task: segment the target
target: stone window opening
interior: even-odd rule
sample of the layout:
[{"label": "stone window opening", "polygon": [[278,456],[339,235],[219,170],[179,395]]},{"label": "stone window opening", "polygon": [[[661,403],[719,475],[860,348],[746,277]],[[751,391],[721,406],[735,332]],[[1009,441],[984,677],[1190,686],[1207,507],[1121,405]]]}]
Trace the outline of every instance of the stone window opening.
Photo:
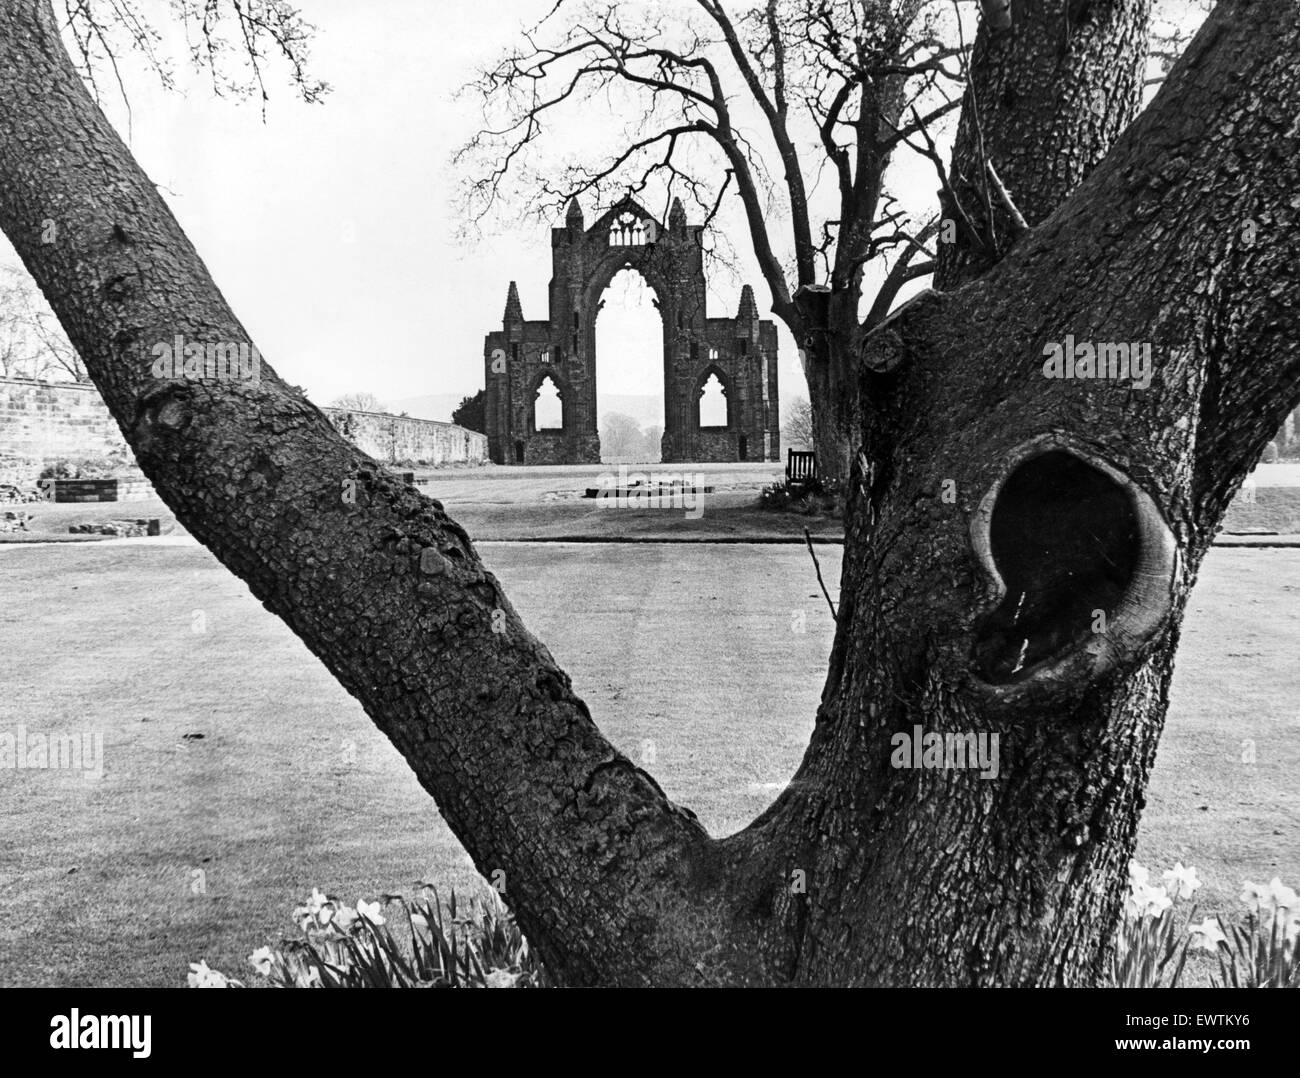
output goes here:
[{"label": "stone window opening", "polygon": [[534,429],[539,432],[550,431],[563,431],[563,411],[562,394],[552,377],[548,374],[541,379],[535,392],[534,411]]},{"label": "stone window opening", "polygon": [[729,424],[727,388],[716,372],[710,372],[707,378],[702,382],[698,391],[697,419],[700,428],[727,428]]},{"label": "stone window opening", "polygon": [[609,246],[643,246],[647,241],[647,230],[641,219],[634,214],[626,211],[613,220],[609,233]]}]

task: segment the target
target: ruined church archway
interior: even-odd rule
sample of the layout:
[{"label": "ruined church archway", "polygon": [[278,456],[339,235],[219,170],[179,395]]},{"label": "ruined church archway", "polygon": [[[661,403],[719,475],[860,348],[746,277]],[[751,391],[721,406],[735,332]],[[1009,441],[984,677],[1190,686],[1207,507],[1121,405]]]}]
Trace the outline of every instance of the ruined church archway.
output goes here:
[{"label": "ruined church archway", "polygon": [[[488,334],[485,341],[486,419],[490,458],[497,463],[599,463],[596,326],[601,298],[612,279],[625,268],[638,271],[654,294],[663,326],[664,430],[661,459],[666,462],[780,460],[776,330],[772,321],[759,319],[752,289],[745,285],[736,317],[713,318],[707,314],[701,226],[688,225],[681,203],[675,199],[665,227],[633,199],[625,199],[601,214],[589,229],[576,202],[570,204],[564,227],[552,229],[553,270],[546,321],[526,321],[516,284],[509,285],[502,329]],[[727,388],[727,426],[701,428],[698,413],[699,377],[706,364]],[[563,399],[563,426],[558,430],[535,430],[532,407],[544,372],[549,372]]]}]

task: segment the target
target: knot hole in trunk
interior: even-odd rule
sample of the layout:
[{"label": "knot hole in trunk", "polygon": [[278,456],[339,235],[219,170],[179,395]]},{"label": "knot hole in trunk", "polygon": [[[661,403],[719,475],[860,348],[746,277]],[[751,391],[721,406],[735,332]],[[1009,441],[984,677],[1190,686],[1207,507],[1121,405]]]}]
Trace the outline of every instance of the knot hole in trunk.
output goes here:
[{"label": "knot hole in trunk", "polygon": [[989,609],[977,623],[972,658],[977,676],[992,687],[1034,682],[1070,682],[1093,677],[1133,654],[1159,628],[1170,608],[1177,548],[1160,512],[1145,492],[1119,471],[1078,448],[1064,445],[1062,436],[1046,436],[1021,447],[984,498],[972,522],[972,544],[991,585]]}]

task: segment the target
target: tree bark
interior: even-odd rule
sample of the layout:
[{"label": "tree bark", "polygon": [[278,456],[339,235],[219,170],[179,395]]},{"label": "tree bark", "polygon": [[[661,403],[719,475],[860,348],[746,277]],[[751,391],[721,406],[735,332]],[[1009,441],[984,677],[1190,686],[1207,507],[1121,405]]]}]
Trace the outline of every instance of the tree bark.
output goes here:
[{"label": "tree bark", "polygon": [[[986,276],[955,293],[925,295],[867,341],[862,399],[869,467],[851,506],[836,644],[812,745],[791,787],[755,828],[733,839],[737,862],[772,877],[776,857],[806,873],[809,896],[782,895],[774,905],[798,980],[805,983],[1079,985],[1102,981],[1149,774],[1164,718],[1178,630],[1189,589],[1230,496],[1300,393],[1297,313],[1287,302],[1298,273],[1285,254],[1296,237],[1300,14],[1294,6],[1240,1],[1221,4],[1157,98],[1075,195]],[[1043,377],[1044,346],[1069,335],[1082,342],[1150,342],[1155,360],[1155,381],[1143,391],[1121,380],[1064,382]],[[894,770],[891,738],[918,725],[928,732],[998,733],[1002,754],[996,783],[963,771]],[[1085,530],[1112,537],[1089,552],[1069,540]],[[1104,562],[1129,559],[1129,576],[1107,581]],[[999,507],[1005,520],[1001,540],[982,547]],[[1055,535],[1042,523],[1057,513]]]},{"label": "tree bark", "polygon": [[[602,737],[547,650],[526,631],[462,529],[442,510],[344,441],[315,407],[263,365],[259,382],[153,376],[155,344],[249,340],[178,225],[76,78],[44,0],[13,0],[0,15],[0,223],[59,317],[150,479],[181,521],[320,657],[403,754],[483,873],[505,872],[507,898],[557,979],[570,984],[1082,984],[1100,981],[1165,708],[1179,621],[1200,561],[1236,485],[1300,394],[1294,286],[1300,151],[1300,16],[1293,5],[1253,0],[1223,1],[1156,99],[1073,196],[987,274],[953,294],[924,293],[862,342],[861,434],[868,468],[854,472],[836,640],[814,736],[791,787],[744,832],[717,841]],[[1057,382],[1042,377],[1043,346],[1065,339],[1151,343],[1157,367],[1149,390],[1119,380]],[[895,733],[922,731],[999,735],[999,775],[893,767]],[[58,222],[58,242],[41,243],[44,221]]]},{"label": "tree bark", "polygon": [[[263,362],[259,382],[154,377],[155,346],[173,341],[246,343],[250,340],[161,198],[89,96],[68,60],[47,0],[15,0],[0,11],[0,224],[51,304],[149,478],[181,522],[320,658],[402,753],[484,875],[505,872],[506,894],[528,935],[562,983],[695,983],[711,922],[722,917],[700,877],[709,839],[692,814],[671,804],[651,778],[605,741],[546,648],[528,633],[465,533],[444,511],[341,438],[321,412]],[[53,220],[56,242],[41,242]]]},{"label": "tree bark", "polygon": [[[962,229],[946,230],[956,241],[940,243],[934,287],[947,291],[986,272],[1014,244],[1018,228],[985,168],[988,161],[1024,220],[1032,227],[1045,219],[1099,163],[1141,107],[1151,0],[1012,0],[1010,30],[1002,30],[982,19],[972,53],[971,69],[953,153],[949,186],[980,236],[981,243]],[[954,221],[960,219],[949,199],[941,199],[943,216]]]}]

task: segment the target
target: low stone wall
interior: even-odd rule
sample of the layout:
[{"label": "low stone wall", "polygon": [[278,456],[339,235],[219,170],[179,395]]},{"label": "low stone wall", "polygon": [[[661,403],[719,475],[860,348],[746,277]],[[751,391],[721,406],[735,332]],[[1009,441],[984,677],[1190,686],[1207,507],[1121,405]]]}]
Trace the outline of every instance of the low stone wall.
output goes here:
[{"label": "low stone wall", "polygon": [[47,492],[47,500],[62,503],[85,502],[121,502],[146,500],[155,496],[152,486],[147,479],[111,478],[107,479],[51,479],[41,481],[39,485]]},{"label": "low stone wall", "polygon": [[401,461],[431,465],[456,464],[484,464],[487,460],[487,439],[484,435],[450,423],[371,412],[326,407],[322,409],[336,428],[364,452],[379,461],[389,463]]}]

